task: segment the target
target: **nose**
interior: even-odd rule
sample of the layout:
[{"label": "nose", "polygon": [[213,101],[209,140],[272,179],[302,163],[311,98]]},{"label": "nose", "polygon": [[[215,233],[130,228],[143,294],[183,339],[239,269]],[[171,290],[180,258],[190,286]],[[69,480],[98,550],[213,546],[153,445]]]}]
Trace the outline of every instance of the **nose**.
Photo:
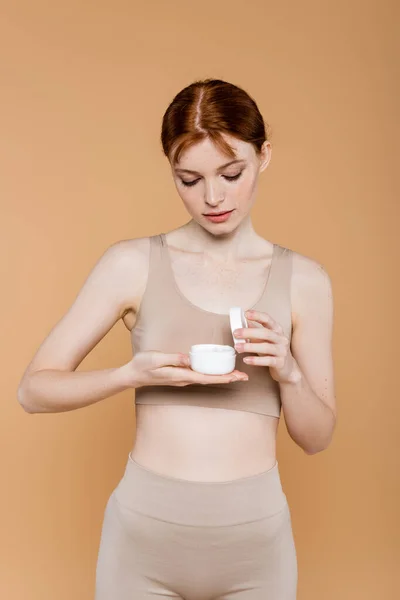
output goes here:
[{"label": "nose", "polygon": [[219,205],[224,199],[224,195],[223,191],[216,185],[210,182],[206,183],[205,190],[205,200],[206,204],[211,205],[209,206],[215,207]]}]

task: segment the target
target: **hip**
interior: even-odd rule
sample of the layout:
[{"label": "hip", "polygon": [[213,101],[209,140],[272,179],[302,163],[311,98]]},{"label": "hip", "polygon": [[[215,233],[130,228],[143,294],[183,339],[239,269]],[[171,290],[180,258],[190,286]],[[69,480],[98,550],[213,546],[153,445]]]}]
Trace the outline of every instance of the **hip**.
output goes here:
[{"label": "hip", "polygon": [[247,590],[243,597],[277,600],[292,600],[296,599],[297,573],[297,560],[289,507],[282,486],[277,462],[270,468],[256,475],[222,482],[201,482],[169,477],[143,467],[129,456],[122,479],[112,493],[106,507],[101,537],[97,570],[96,600],[161,596],[197,600],[205,598],[243,596],[237,592]]}]

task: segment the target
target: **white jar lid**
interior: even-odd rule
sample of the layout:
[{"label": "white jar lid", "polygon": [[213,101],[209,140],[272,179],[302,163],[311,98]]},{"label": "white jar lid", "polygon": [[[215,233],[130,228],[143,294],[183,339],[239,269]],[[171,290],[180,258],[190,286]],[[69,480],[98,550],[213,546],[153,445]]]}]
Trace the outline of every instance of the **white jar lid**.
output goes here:
[{"label": "white jar lid", "polygon": [[245,314],[244,310],[240,307],[231,307],[229,313],[230,321],[230,325],[233,339],[235,344],[237,343],[244,342],[244,338],[236,338],[232,333],[237,329],[242,329],[248,327],[248,323]]}]

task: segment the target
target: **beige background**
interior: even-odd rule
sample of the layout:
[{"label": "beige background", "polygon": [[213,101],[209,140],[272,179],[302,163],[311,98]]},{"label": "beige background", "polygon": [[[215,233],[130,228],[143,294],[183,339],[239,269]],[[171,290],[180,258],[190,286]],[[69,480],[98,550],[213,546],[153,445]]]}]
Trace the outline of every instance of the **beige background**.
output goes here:
[{"label": "beige background", "polygon": [[[85,277],[105,248],[115,240],[167,231],[186,221],[187,215],[176,192],[159,141],[162,114],[175,93],[195,79],[212,76],[243,86],[256,100],[272,132],[273,159],[262,178],[253,216],[259,234],[322,262],[332,277],[335,300],[334,348],[339,419],[334,441],[327,451],[309,458],[291,441],[282,422],[278,449],[282,478],[290,502],[298,554],[300,600],[393,600],[399,597],[399,448],[396,437],[399,425],[398,360],[398,214],[395,171],[399,161],[398,76],[399,51],[395,38],[399,15],[395,2],[378,0],[210,2],[179,1],[151,3],[103,0],[98,2],[9,0],[1,3],[0,59],[1,81],[0,141],[1,253],[1,327],[2,413],[0,428],[2,490],[0,496],[0,596],[9,600],[86,600],[93,597],[95,566],[103,513],[109,495],[121,476],[134,435],[133,393],[126,392],[91,407],[64,414],[28,415],[17,404],[16,389],[20,376],[40,342],[72,302]],[[130,358],[129,335],[120,322],[79,368],[102,368],[119,365]]]}]

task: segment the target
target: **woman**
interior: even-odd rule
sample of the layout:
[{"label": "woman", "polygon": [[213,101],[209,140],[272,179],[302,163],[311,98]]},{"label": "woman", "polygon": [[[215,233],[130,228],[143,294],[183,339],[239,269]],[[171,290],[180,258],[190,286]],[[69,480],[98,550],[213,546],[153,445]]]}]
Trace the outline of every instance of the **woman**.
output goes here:
[{"label": "woman", "polygon": [[[105,512],[97,565],[96,600],[141,600],[158,597],[192,600],[295,600],[297,584],[297,562],[288,503],[281,484],[276,454],[276,438],[281,409],[291,438],[309,455],[326,449],[332,437],[336,417],[331,346],[333,312],[330,280],[320,263],[263,238],[255,232],[250,215],[256,196],[259,176],[271,159],[271,146],[266,137],[263,119],[253,99],[243,89],[218,79],[194,82],[176,95],[163,117],[162,142],[177,190],[191,218],[186,224],[166,234],[120,241],[108,248],[90,273],[72,306],[43,342],[19,383],[19,401],[27,412],[62,412],[87,406],[128,388],[135,388],[137,430],[134,446],[128,457],[124,475],[110,497]],[[236,369],[228,375],[203,375],[191,370],[188,353],[192,344],[207,343],[233,344],[228,315],[230,306],[247,307],[248,327],[234,334],[243,341],[237,347]],[[121,367],[89,372],[75,372],[79,364],[120,318],[132,335],[133,359]]]}]

